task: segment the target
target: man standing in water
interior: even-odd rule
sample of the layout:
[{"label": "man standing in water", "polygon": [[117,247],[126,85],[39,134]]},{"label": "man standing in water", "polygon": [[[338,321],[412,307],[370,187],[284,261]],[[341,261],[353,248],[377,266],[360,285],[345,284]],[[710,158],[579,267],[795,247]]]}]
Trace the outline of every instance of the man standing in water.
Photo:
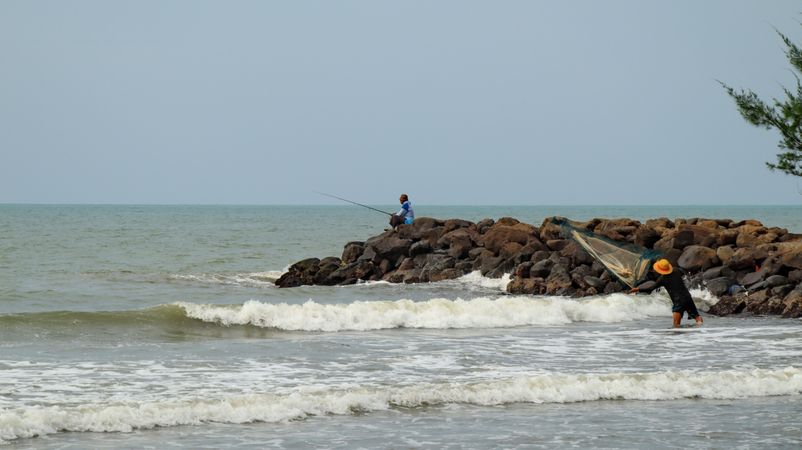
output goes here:
[{"label": "man standing in water", "polygon": [[[655,286],[644,291],[649,292],[661,286],[666,289],[672,301],[673,327],[678,328],[680,325],[683,313],[687,312],[689,318],[695,320],[697,326],[701,326],[703,321],[693,301],[692,297],[685,284],[679,271],[675,271],[670,263],[667,259],[659,259],[652,266],[653,271],[659,275],[655,280]],[[639,292],[640,288],[634,288],[631,292]]]},{"label": "man standing in water", "polygon": [[392,215],[390,221],[390,225],[394,228],[401,224],[412,224],[415,218],[414,211],[410,202],[409,201],[407,194],[401,194],[399,200],[401,204],[401,209],[397,213]]}]

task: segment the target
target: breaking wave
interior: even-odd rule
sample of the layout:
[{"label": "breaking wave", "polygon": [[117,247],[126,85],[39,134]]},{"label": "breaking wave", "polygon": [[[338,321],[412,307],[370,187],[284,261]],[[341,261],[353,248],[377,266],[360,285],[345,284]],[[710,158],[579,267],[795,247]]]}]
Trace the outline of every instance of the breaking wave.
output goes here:
[{"label": "breaking wave", "polygon": [[219,274],[215,273],[205,274],[176,274],[168,276],[172,280],[195,282],[207,284],[238,285],[252,287],[274,287],[275,281],[279,279],[284,272],[282,271],[267,271],[265,272],[229,274]]},{"label": "breaking wave", "polygon": [[61,432],[129,432],[133,430],[182,425],[194,425],[211,422],[232,424],[256,422],[270,422],[277,423],[323,415],[339,415],[384,410],[395,407],[411,408],[455,404],[493,406],[517,403],[566,403],[608,400],[630,400],[661,401],[690,398],[726,400],[750,397],[802,394],[802,371],[793,367],[774,370],[757,369],[710,372],[673,371],[652,373],[562,374],[547,374],[469,383],[429,383],[412,385],[355,387],[350,389],[317,387],[302,388],[285,394],[259,393],[228,395],[215,398],[188,398],[139,402],[135,401],[47,407],[33,406],[0,410],[0,442]]},{"label": "breaking wave", "polygon": [[174,304],[184,309],[189,318],[226,325],[247,325],[291,331],[357,331],[402,328],[450,329],[455,328],[497,328],[533,325],[561,325],[576,322],[620,322],[655,316],[666,316],[669,312],[667,300],[655,296],[633,297],[623,293],[585,299],[572,299],[561,297],[508,296],[496,298],[482,297],[468,300],[439,298],[426,301],[401,300],[393,301],[358,301],[346,304],[322,304],[310,300],[302,304],[267,303],[251,300],[240,306],[209,305],[181,302]]}]

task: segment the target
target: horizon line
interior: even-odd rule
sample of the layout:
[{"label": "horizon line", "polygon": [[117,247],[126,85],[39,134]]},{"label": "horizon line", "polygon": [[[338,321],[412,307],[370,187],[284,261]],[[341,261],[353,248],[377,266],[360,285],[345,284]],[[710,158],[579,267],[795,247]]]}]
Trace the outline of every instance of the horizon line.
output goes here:
[{"label": "horizon line", "polygon": [[[0,206],[140,206],[166,207],[171,206],[218,206],[222,207],[229,206],[233,207],[250,206],[254,207],[275,206],[286,206],[290,207],[307,206],[321,206],[354,207],[356,205],[350,205],[331,203],[198,203],[138,203],[74,202],[0,202]],[[560,207],[704,207],[708,206],[725,207],[735,207],[802,206],[802,203],[794,204],[730,204],[726,203],[718,204],[711,203],[671,204],[562,204],[555,203],[543,204],[525,204],[521,203],[509,204],[482,204],[460,203],[449,204],[443,203],[415,203],[416,206],[437,207]],[[387,206],[395,203],[365,203],[368,205]]]}]

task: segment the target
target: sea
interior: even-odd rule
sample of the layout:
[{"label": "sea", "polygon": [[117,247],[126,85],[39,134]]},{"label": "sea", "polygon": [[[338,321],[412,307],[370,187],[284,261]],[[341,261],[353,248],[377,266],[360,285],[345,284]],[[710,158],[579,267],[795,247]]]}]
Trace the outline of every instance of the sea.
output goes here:
[{"label": "sea", "polygon": [[[365,240],[387,228],[387,216],[355,205],[308,206],[0,205],[0,449],[230,448],[441,449],[540,448],[801,448],[802,436],[802,321],[759,316],[715,317],[704,313],[717,299],[702,288],[691,291],[705,319],[704,327],[671,330],[670,301],[664,292],[642,295],[615,294],[576,298],[505,294],[509,276],[493,280],[475,272],[455,280],[410,285],[369,282],[349,286],[278,288],[273,283],[294,262],[310,257],[339,256],[346,242]],[[509,216],[539,226],[545,218],[557,215],[580,221],[594,217],[755,219],[802,234],[802,206],[415,206],[417,216],[477,220]],[[370,205],[391,212],[397,205]]]}]

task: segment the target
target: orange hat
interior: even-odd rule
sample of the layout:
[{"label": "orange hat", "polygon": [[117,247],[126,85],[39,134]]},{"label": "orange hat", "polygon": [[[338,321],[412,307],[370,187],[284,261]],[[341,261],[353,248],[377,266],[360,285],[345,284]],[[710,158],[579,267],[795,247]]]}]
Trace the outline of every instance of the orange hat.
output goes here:
[{"label": "orange hat", "polygon": [[660,259],[653,264],[653,270],[662,275],[667,275],[673,272],[673,268],[670,262],[666,259]]}]

